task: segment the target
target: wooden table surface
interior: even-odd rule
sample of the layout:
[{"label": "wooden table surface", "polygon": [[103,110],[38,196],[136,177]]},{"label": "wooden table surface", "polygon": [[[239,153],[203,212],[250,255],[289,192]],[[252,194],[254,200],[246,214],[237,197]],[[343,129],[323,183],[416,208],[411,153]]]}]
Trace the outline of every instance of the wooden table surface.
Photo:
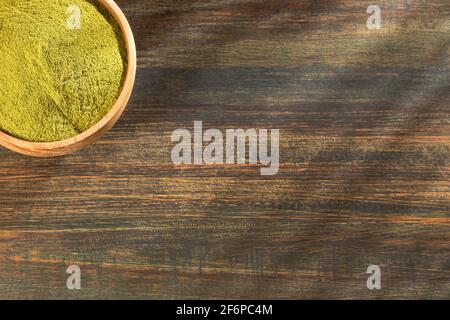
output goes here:
[{"label": "wooden table surface", "polygon": [[[118,125],[98,143],[76,154],[54,159],[29,158],[1,149],[0,154],[0,298],[89,299],[261,298],[324,299],[450,298],[450,89],[449,84],[450,4],[449,0],[372,0],[368,1],[338,0],[119,0],[119,4],[127,16],[136,36],[139,70],[132,100]],[[280,172],[274,176],[261,176],[255,165],[173,165],[171,133],[180,127],[192,130],[195,120],[203,121],[204,128],[280,129]],[[377,4],[381,7],[382,30],[367,30],[367,6]],[[380,265],[382,289],[370,291],[366,286],[368,265]],[[81,290],[67,290],[67,266],[78,265],[81,269]]]}]

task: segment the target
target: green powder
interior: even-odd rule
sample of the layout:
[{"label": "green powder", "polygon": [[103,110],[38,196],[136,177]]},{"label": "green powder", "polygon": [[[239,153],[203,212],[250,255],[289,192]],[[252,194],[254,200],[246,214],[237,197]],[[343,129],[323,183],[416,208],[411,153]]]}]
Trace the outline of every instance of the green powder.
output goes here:
[{"label": "green powder", "polygon": [[[72,137],[90,128],[105,116],[117,99],[120,93],[126,68],[126,57],[123,39],[119,28],[110,15],[96,1],[82,0],[0,0],[0,130],[21,139],[36,142],[48,142],[57,141]],[[80,19],[74,18],[74,12],[67,9],[74,5],[80,9]],[[77,23],[75,30],[69,21],[80,21],[79,30]]]}]

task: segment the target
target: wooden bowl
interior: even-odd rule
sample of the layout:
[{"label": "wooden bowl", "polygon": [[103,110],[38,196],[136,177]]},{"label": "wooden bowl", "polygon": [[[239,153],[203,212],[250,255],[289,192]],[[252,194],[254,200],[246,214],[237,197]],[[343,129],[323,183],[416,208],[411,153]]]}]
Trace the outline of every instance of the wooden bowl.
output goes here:
[{"label": "wooden bowl", "polygon": [[100,4],[106,8],[118,23],[122,32],[127,52],[128,66],[122,90],[117,100],[109,112],[95,125],[86,131],[74,137],[64,140],[53,142],[31,142],[19,139],[0,131],[0,144],[9,149],[22,154],[38,157],[49,157],[60,156],[78,151],[83,148],[93,143],[111,129],[121,116],[126,107],[131,95],[135,80],[137,65],[136,50],[134,38],[129,23],[121,10],[113,0],[98,0]]}]

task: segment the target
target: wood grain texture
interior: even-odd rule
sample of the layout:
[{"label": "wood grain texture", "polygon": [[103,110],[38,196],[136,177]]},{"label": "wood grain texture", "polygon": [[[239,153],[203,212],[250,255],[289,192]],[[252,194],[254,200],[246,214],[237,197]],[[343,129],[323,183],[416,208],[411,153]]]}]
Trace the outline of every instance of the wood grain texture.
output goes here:
[{"label": "wood grain texture", "polygon": [[[425,299],[450,298],[450,89],[449,85],[450,3],[446,0],[376,1],[382,9],[383,28],[379,31],[366,30],[367,7],[375,1],[260,0],[119,0],[118,4],[127,16],[135,34],[138,53],[138,78],[131,104],[115,128],[98,143],[77,154],[55,159],[30,159],[2,149],[0,155],[0,298],[92,299],[207,298],[373,299],[404,298]],[[205,128],[280,128],[281,173],[272,177],[260,177],[258,167],[246,165],[196,166],[173,166],[170,156],[172,131],[179,128],[192,129],[194,120],[203,120]],[[382,291],[369,291],[366,287],[366,268],[373,263],[382,266]],[[82,291],[67,291],[65,269],[73,263],[82,268]]]}]

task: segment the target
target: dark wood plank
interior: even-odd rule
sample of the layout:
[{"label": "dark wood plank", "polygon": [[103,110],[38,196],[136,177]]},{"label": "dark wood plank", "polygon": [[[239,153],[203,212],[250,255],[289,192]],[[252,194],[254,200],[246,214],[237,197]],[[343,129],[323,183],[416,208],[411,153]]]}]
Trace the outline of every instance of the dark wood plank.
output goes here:
[{"label": "dark wood plank", "polygon": [[[382,10],[383,28],[379,31],[366,30],[366,9],[373,1],[261,0],[159,1],[118,0],[134,29],[139,53],[139,72],[133,98],[122,120],[102,141],[78,154],[56,159],[33,159],[0,150],[0,298],[306,298],[450,298],[450,157],[449,78],[450,3],[446,0],[377,1]],[[203,120],[205,128],[280,128],[281,165],[279,175],[261,178],[257,165],[173,166],[170,156],[172,130],[192,127],[195,120]],[[366,268],[373,263],[382,266],[382,291],[369,291],[366,287]],[[82,291],[67,290],[65,269],[73,263],[82,268]]]}]

